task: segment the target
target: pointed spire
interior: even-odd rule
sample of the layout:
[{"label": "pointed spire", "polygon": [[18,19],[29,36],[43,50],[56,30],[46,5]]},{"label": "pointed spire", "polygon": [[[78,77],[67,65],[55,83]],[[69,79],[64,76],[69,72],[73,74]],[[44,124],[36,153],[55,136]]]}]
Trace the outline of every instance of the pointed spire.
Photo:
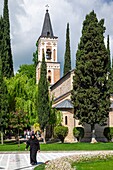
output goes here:
[{"label": "pointed spire", "polygon": [[55,35],[54,37],[53,32],[50,18],[49,13],[47,8],[46,11],[44,22],[42,31],[41,36],[42,37],[46,37],[55,38]]}]

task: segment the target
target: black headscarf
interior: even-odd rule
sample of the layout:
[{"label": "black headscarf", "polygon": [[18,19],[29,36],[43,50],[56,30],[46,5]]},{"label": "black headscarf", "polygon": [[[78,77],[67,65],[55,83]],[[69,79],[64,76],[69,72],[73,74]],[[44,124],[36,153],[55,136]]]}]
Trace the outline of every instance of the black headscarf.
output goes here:
[{"label": "black headscarf", "polygon": [[[34,135],[33,133],[30,137],[31,141],[32,140],[36,139],[35,133]],[[31,137],[34,136],[34,138]]]}]

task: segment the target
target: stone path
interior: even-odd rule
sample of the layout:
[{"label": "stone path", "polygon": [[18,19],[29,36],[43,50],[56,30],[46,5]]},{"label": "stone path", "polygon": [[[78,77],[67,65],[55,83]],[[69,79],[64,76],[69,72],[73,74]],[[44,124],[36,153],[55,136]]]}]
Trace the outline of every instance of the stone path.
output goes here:
[{"label": "stone path", "polygon": [[[0,152],[0,170],[29,170],[33,170],[34,168],[34,166],[31,166],[29,162],[30,162],[29,156],[29,152],[25,153],[26,152],[21,153],[17,152],[7,153],[2,152],[1,154]],[[108,152],[113,154],[113,151],[92,151],[94,152],[90,151],[75,151],[71,152],[42,152],[37,154],[37,158],[38,164],[41,164],[49,160],[55,159],[58,158],[65,156],[72,155],[78,155],[83,154],[81,155],[88,154],[96,154],[100,152],[102,153],[103,152],[108,153]]]},{"label": "stone path", "polygon": [[[0,169],[3,170],[1,169],[6,170],[33,170],[34,168],[35,167],[30,165],[29,153],[24,153],[26,154],[22,153],[23,154],[17,153],[10,153],[12,154],[4,153],[6,154],[2,153],[0,155]],[[63,153],[58,152],[60,153],[39,153],[37,154],[37,158],[38,164],[41,164],[49,160],[50,160],[64,156],[71,155],[75,153],[69,153],[61,152]]]}]

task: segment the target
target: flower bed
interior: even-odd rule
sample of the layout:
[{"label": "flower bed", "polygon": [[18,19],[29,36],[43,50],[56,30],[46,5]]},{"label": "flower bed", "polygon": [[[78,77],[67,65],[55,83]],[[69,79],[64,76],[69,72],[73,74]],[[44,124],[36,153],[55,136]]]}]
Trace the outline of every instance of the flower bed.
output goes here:
[{"label": "flower bed", "polygon": [[101,152],[103,153],[95,153],[87,154],[68,156],[56,159],[48,162],[46,166],[45,165],[45,170],[75,170],[75,166],[74,168],[72,168],[72,164],[75,162],[79,162],[91,160],[95,160],[99,159],[97,160],[103,159],[107,159],[113,156],[113,153],[107,153]]}]

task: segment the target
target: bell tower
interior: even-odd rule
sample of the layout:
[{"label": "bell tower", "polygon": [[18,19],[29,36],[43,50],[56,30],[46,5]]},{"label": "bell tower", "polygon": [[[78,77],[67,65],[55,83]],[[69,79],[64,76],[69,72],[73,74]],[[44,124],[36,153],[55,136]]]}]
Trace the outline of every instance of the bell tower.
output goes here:
[{"label": "bell tower", "polygon": [[45,15],[43,26],[42,30],[41,35],[38,40],[38,64],[36,70],[36,79],[37,85],[40,78],[40,72],[42,60],[43,55],[43,51],[45,55],[45,59],[47,66],[47,78],[50,84],[50,86],[57,82],[60,78],[60,64],[61,63],[57,62],[57,47],[58,37],[54,36],[51,23],[50,16],[48,10],[47,8]]}]

